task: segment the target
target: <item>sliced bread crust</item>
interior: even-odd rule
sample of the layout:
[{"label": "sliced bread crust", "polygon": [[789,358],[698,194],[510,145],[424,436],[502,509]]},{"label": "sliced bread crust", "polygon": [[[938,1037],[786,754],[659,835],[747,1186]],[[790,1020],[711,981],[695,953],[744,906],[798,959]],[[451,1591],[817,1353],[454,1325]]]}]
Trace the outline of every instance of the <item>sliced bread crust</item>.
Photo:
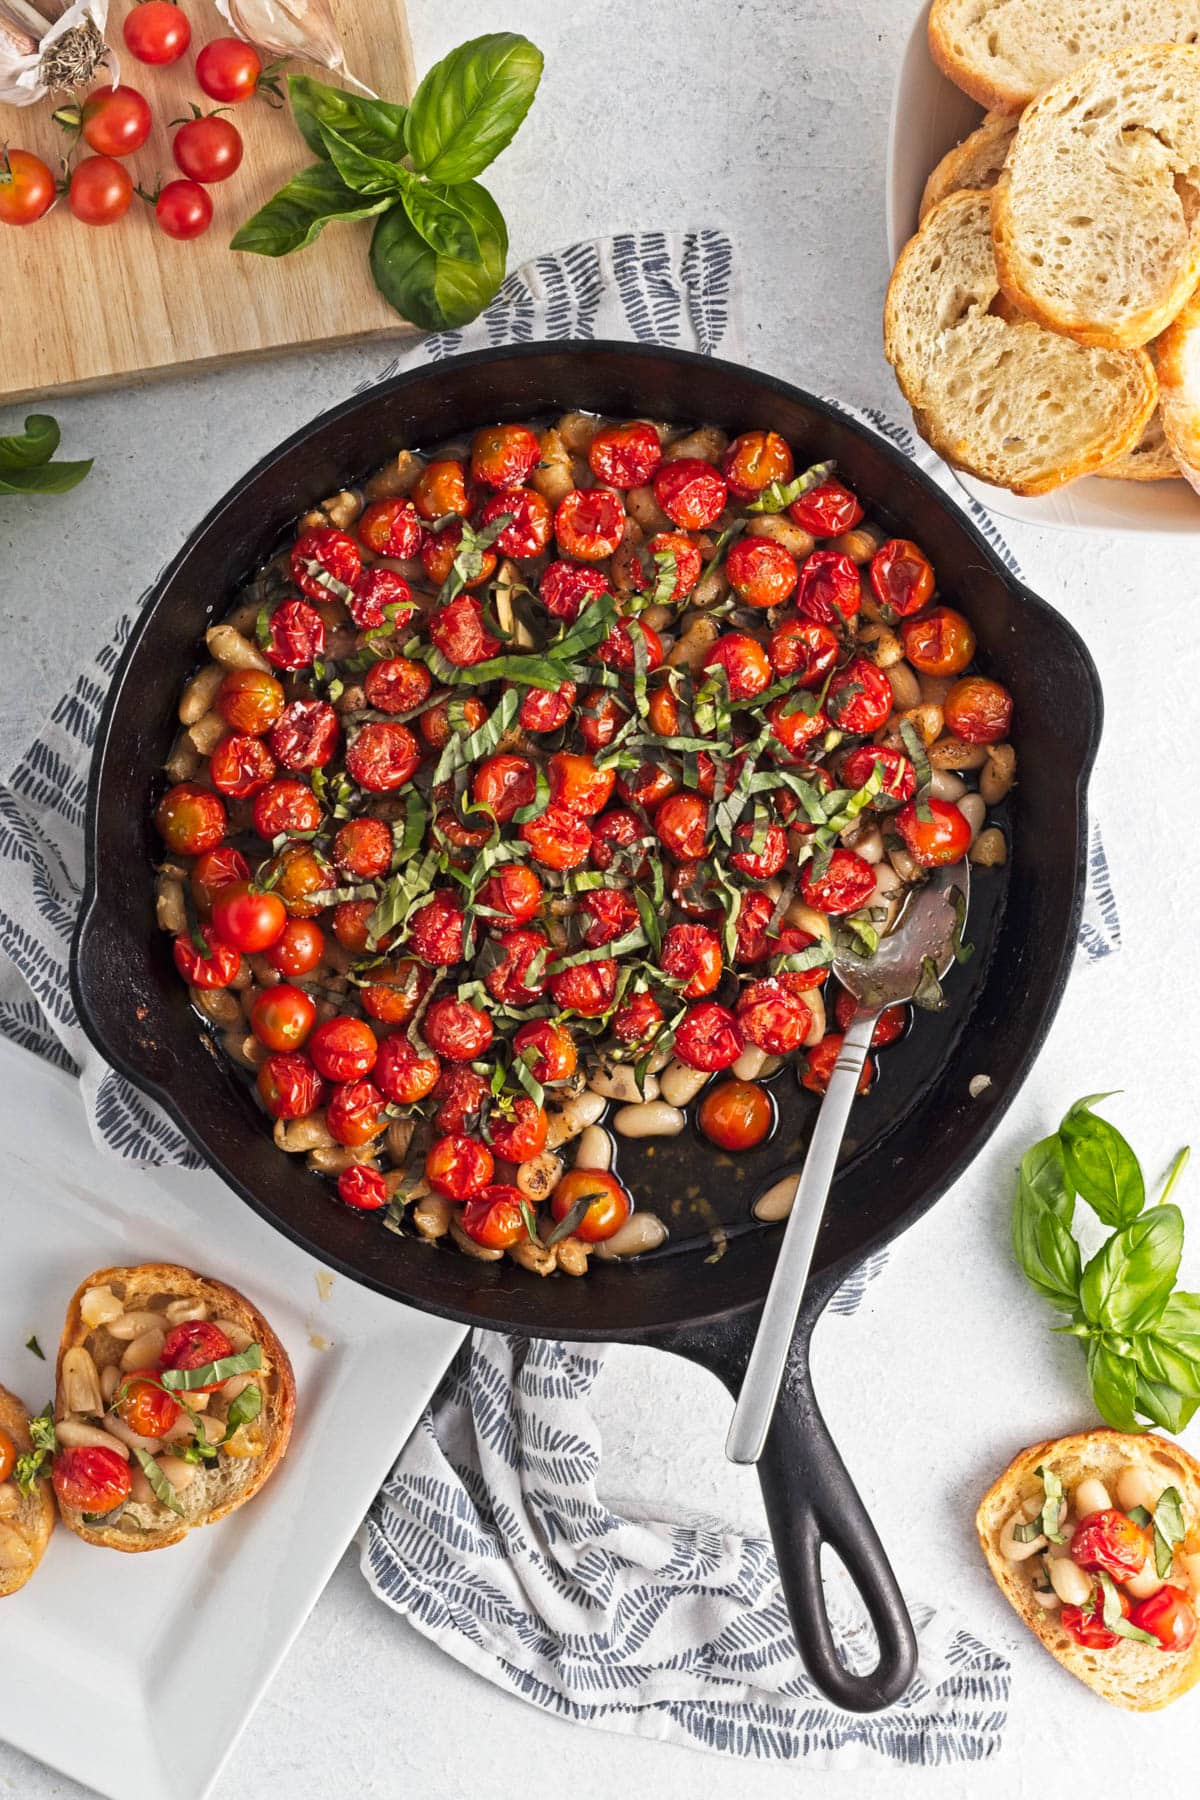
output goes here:
[{"label": "sliced bread crust", "polygon": [[929,46],[935,63],[947,77],[986,108],[1001,112],[1019,112],[1045,87],[1091,57],[1131,43],[1190,43],[1200,40],[1200,20],[1194,0],[933,0],[928,23]]},{"label": "sliced bread crust", "polygon": [[1166,440],[1181,471],[1193,488],[1200,493],[1200,294],[1193,294],[1158,341],[1155,354],[1160,390],[1160,403]]},{"label": "sliced bread crust", "polygon": [[1174,1485],[1181,1493],[1188,1536],[1180,1552],[1200,1551],[1200,1464],[1177,1444],[1155,1435],[1127,1434],[1103,1428],[1037,1444],[1019,1453],[983,1497],[975,1517],[978,1535],[988,1566],[1008,1601],[1042,1644],[1067,1670],[1111,1703],[1135,1711],[1159,1710],[1190,1689],[1200,1678],[1200,1633],[1187,1652],[1173,1653],[1128,1640],[1107,1651],[1079,1646],[1062,1626],[1057,1609],[1045,1610],[1033,1596],[1029,1563],[1009,1561],[999,1545],[1005,1524],[1023,1502],[1042,1493],[1037,1467],[1046,1466],[1059,1475],[1068,1494],[1086,1476],[1096,1476],[1112,1493],[1121,1470],[1130,1463],[1150,1471],[1163,1487]]},{"label": "sliced bread crust", "polygon": [[998,284],[991,246],[989,193],[969,190],[948,196],[933,209],[901,255],[888,288],[884,319],[884,347],[922,435],[949,461],[990,482],[1030,495],[1046,492],[1112,462],[1136,444],[1155,407],[1156,389],[1151,362],[1143,351],[1119,353],[1085,348],[1003,308],[997,311]]},{"label": "sliced bread crust", "polygon": [[127,1502],[112,1524],[87,1524],[82,1513],[59,1504],[63,1522],[86,1542],[131,1553],[166,1547],[182,1540],[191,1529],[215,1522],[253,1498],[271,1476],[286,1451],[294,1419],[296,1392],[291,1362],[283,1345],[263,1314],[235,1288],[176,1265],[146,1264],[135,1267],[115,1267],[93,1271],[79,1286],[68,1307],[56,1368],[56,1418],[63,1417],[63,1359],[70,1348],[87,1347],[101,1367],[128,1347],[106,1333],[104,1326],[89,1328],[82,1319],[81,1304],[89,1288],[108,1286],[128,1311],[157,1309],[167,1299],[204,1301],[210,1319],[227,1319],[241,1327],[262,1350],[262,1367],[255,1377],[263,1391],[263,1407],[254,1428],[262,1447],[259,1454],[237,1457],[224,1452],[215,1467],[204,1466],[179,1498],[184,1508],[183,1518],[157,1501]]},{"label": "sliced bread crust", "polygon": [[1142,347],[1167,327],[1200,278],[1200,45],[1143,45],[1099,56],[1048,89],[1025,112],[992,196],[993,241],[1000,285],[1012,304],[1047,327],[1089,345],[1116,348]]},{"label": "sliced bread crust", "polygon": [[989,114],[980,126],[945,155],[930,174],[923,193],[917,222],[922,222],[930,210],[950,193],[966,189],[983,190],[994,185],[1003,166],[1017,129],[1018,117],[1001,114]]},{"label": "sliced bread crust", "polygon": [[1137,445],[1110,464],[1096,471],[1098,477],[1115,480],[1150,482],[1182,478],[1182,473],[1165,435],[1162,414],[1162,389],[1160,380],[1159,404]]},{"label": "sliced bread crust", "polygon": [[[0,1533],[13,1531],[28,1551],[28,1562],[9,1562],[7,1557],[0,1558],[0,1598],[18,1591],[31,1579],[41,1559],[55,1524],[56,1508],[50,1479],[46,1476],[36,1482],[27,1496],[22,1496],[11,1481],[4,1486],[17,1496],[14,1510],[0,1514]],[[30,1413],[18,1396],[0,1385],[0,1426],[11,1436],[19,1458],[31,1450]]]}]

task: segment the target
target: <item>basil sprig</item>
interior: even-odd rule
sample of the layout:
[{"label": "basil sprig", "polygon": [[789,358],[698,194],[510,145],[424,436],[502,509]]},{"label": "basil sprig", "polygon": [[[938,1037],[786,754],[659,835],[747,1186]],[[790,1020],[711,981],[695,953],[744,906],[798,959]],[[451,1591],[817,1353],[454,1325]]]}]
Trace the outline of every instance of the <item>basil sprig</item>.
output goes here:
[{"label": "basil sprig", "polygon": [[357,96],[301,75],[288,77],[294,123],[319,161],[295,175],[232,239],[233,249],[278,257],[311,244],[329,222],[378,217],[368,257],[372,275],[382,296],[409,321],[432,331],[469,323],[494,298],[504,277],[508,246],[506,223],[494,200],[476,178],[513,139],[536,95],[543,64],[541,52],[520,34],[505,32],[485,35],[458,47],[429,71],[409,106]]},{"label": "basil sprig", "polygon": [[[1138,1159],[1121,1133],[1091,1109],[1108,1095],[1090,1095],[1070,1108],[1057,1132],[1035,1144],[1022,1159],[1012,1219],[1013,1253],[1029,1281],[1070,1322],[1058,1328],[1080,1339],[1086,1350],[1088,1376],[1097,1409],[1109,1424],[1124,1431],[1142,1431],[1150,1423],[1172,1432],[1181,1431],[1200,1405],[1200,1295],[1175,1290],[1184,1239],[1183,1215],[1168,1198],[1186,1161],[1187,1151],[1177,1156],[1157,1200],[1147,1207],[1145,1182]],[[1076,1199],[1083,1199],[1110,1234],[1086,1263],[1073,1227]]]},{"label": "basil sprig", "polygon": [[60,430],[56,420],[50,415],[27,415],[23,434],[0,435],[0,494],[63,494],[81,483],[93,467],[92,460],[53,462],[53,457],[60,444]]}]

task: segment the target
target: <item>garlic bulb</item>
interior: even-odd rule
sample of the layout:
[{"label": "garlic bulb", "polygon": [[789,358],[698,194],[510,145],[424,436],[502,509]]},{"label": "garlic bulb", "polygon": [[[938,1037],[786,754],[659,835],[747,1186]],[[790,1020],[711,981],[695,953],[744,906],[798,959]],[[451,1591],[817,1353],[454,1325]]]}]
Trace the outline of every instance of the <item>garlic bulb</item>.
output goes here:
[{"label": "garlic bulb", "polygon": [[328,0],[215,0],[218,12],[234,30],[271,55],[313,62],[337,74],[368,95],[374,93],[350,73],[346,66],[345,55]]},{"label": "garlic bulb", "polygon": [[104,37],[108,0],[74,0],[52,24],[27,0],[0,0],[0,103],[22,106],[34,103],[51,93],[88,85],[107,56]]}]

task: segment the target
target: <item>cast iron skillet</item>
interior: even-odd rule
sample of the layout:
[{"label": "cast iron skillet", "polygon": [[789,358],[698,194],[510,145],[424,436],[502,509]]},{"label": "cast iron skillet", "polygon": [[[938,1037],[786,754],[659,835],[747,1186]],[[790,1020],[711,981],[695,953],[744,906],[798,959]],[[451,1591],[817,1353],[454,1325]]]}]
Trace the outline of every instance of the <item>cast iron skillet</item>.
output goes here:
[{"label": "cast iron skillet", "polygon": [[[108,1060],[161,1102],[226,1181],[265,1218],[327,1264],[393,1298],[470,1324],[567,1339],[644,1341],[705,1363],[736,1393],[781,1229],[734,1230],[719,1261],[678,1216],[683,1250],[628,1267],[598,1265],[585,1281],[539,1280],[508,1262],[484,1265],[381,1230],[377,1222],[331,1203],[327,1184],[275,1150],[247,1088],[211,1054],[173,969],[168,939],[155,928],[150,865],[156,853],[149,808],[173,734],[181,678],[196,658],[203,631],[306,507],[408,446],[430,445],[483,422],[582,408],[615,415],[715,422],[733,431],[772,426],[792,443],[798,467],[831,456],[873,514],[921,543],[936,565],[941,592],[971,618],[987,668],[1016,694],[1020,779],[1011,821],[1011,878],[982,876],[973,886],[992,895],[969,921],[981,950],[955,979],[950,1013],[921,1019],[908,1042],[887,1056],[877,1094],[858,1104],[857,1127],[822,1233],[779,1411],[759,1472],[797,1645],[816,1683],[834,1702],[859,1711],[887,1706],[907,1687],[915,1667],[914,1633],[882,1546],[823,1421],[810,1383],[807,1342],[826,1301],[863,1258],[914,1222],[961,1174],[994,1128],[1031,1065],[1060,999],[1074,948],[1085,882],[1085,787],[1100,733],[1102,705],[1096,670],[1076,633],[1004,567],[983,538],[916,467],[815,397],[737,366],[667,349],[579,342],[472,354],[403,375],[337,407],[259,464],[205,520],[157,584],[124,652],[99,729],[88,799],[86,888],[71,961],[72,994],[89,1036]],[[726,1162],[684,1139],[633,1171],[632,1186],[670,1218],[689,1187],[726,1219],[746,1219],[750,1196]],[[826,1611],[819,1563],[822,1543],[836,1550],[861,1592],[880,1644],[877,1667],[853,1675],[838,1656]],[[779,1082],[786,1140],[767,1160],[793,1162],[805,1115],[790,1075]],[[968,1098],[969,1077],[991,1075],[984,1098]]]}]

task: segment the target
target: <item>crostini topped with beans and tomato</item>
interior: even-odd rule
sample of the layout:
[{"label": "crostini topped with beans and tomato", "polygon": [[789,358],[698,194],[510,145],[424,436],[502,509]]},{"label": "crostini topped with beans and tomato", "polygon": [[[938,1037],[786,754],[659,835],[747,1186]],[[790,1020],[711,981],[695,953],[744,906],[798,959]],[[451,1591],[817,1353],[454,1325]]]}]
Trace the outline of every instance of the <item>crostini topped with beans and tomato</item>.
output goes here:
[{"label": "crostini topped with beans and tomato", "polygon": [[[835,946],[868,958],[927,869],[968,858],[983,868],[1006,861],[1004,829],[986,818],[1015,782],[1011,695],[977,667],[969,621],[943,600],[921,547],[874,524],[831,462],[799,470],[783,436],[571,414],[552,423],[498,423],[425,456],[403,451],[365,483],[318,506],[206,637],[209,659],[188,681],[155,822],[163,845],[156,905],[194,1004],[234,1062],[252,1073],[279,1147],[330,1177],[339,1201],[484,1260],[509,1256],[535,1273],[583,1274],[590,1254],[630,1256],[662,1242],[666,1226],[634,1205],[615,1163],[615,1140],[674,1135],[689,1122],[730,1155],[764,1142],[778,1106],[764,1084],[790,1064],[806,1089],[824,1092],[853,1006],[825,988]],[[907,1008],[880,1019],[877,1050],[905,1032]]]}]

